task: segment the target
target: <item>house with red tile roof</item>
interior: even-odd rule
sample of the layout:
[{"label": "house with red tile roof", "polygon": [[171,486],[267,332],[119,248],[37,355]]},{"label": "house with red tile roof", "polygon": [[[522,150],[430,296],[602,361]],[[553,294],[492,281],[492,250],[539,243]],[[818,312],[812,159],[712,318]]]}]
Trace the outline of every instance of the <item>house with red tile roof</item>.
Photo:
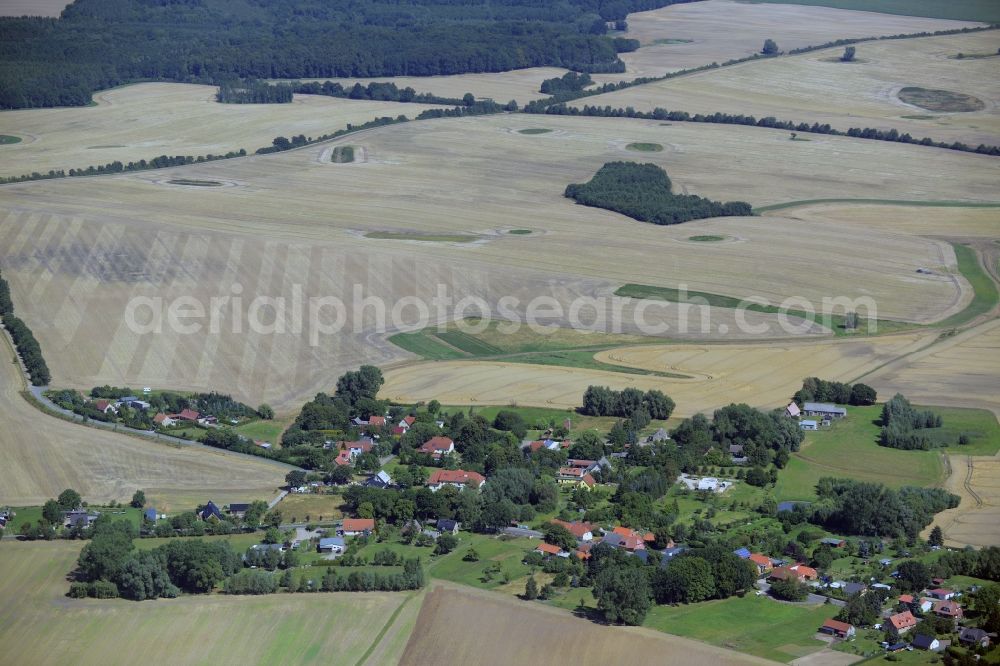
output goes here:
[{"label": "house with red tile roof", "polygon": [[434,436],[419,447],[418,452],[429,455],[435,459],[439,459],[444,455],[453,453],[455,449],[454,442],[451,438],[444,436]]},{"label": "house with red tile roof", "polygon": [[430,490],[435,492],[448,485],[461,489],[468,487],[478,489],[482,487],[487,479],[484,476],[474,471],[456,470],[448,470],[438,469],[433,472],[428,480],[427,485]]},{"label": "house with red tile roof", "polygon": [[117,407],[112,401],[104,399],[100,399],[93,402],[94,409],[105,414],[112,413],[117,414]]},{"label": "house with red tile roof", "polygon": [[910,630],[917,624],[917,620],[909,610],[890,616],[887,621],[888,627],[897,634],[902,634]]},{"label": "house with red tile roof", "polygon": [[163,413],[158,413],[153,419],[154,424],[158,426],[164,427],[168,427],[174,424],[175,420],[168,415]]},{"label": "house with red tile roof", "polygon": [[385,426],[386,420],[384,416],[373,416],[375,415],[369,417],[368,421],[368,425],[373,428],[380,428]]},{"label": "house with red tile roof", "polygon": [[813,568],[800,563],[796,563],[789,568],[800,576],[800,580],[807,581],[813,581],[818,579],[818,572]]},{"label": "house with red tile roof", "polygon": [[591,541],[596,530],[595,526],[587,522],[577,521],[569,522],[558,519],[553,519],[551,523],[559,525],[565,528],[579,540],[586,541]]},{"label": "house with red tile roof", "polygon": [[569,553],[563,550],[559,547],[552,544],[542,543],[534,550],[537,552],[547,557],[551,556],[568,557]]},{"label": "house with red tile roof", "polygon": [[748,560],[753,563],[756,567],[758,575],[762,575],[771,571],[773,568],[770,558],[760,553],[753,553],[749,556]]},{"label": "house with red tile roof", "polygon": [[820,628],[820,632],[825,633],[840,638],[845,639],[855,635],[856,631],[853,625],[833,619],[827,619]]},{"label": "house with red tile roof", "polygon": [[375,531],[375,523],[374,519],[356,518],[345,518],[340,532],[342,536],[348,536],[369,535]]},{"label": "house with red tile roof", "polygon": [[197,411],[190,409],[184,409],[178,414],[174,415],[174,418],[181,420],[196,422],[198,421],[200,415]]}]

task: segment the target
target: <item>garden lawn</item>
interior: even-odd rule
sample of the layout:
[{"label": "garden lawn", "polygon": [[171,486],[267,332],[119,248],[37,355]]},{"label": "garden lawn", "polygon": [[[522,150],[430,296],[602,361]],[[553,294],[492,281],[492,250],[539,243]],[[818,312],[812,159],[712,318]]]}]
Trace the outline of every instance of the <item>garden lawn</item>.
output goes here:
[{"label": "garden lawn", "polygon": [[752,595],[743,598],[733,597],[728,599],[683,606],[656,606],[648,613],[644,626],[668,633],[697,639],[715,645],[782,662],[786,662],[822,649],[827,644],[814,638],[817,629],[825,620],[834,616],[839,608],[831,605],[805,605],[781,603],[769,598]]},{"label": "garden lawn", "polygon": [[[528,575],[529,567],[522,562],[524,556],[540,542],[538,541],[519,538],[513,539],[460,532],[458,536],[459,544],[454,551],[428,565],[427,572],[431,577],[455,582],[483,589],[491,589],[505,585],[502,576],[494,576],[491,581],[484,580],[484,570],[493,563],[499,562],[512,580]],[[470,547],[476,550],[480,559],[475,562],[467,562],[462,559]]]}]

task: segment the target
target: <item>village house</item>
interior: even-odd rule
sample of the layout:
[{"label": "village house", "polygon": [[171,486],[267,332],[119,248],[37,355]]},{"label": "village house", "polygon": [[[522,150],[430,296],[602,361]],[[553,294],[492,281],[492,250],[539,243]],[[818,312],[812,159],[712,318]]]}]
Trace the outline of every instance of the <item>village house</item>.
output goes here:
[{"label": "village house", "polygon": [[558,519],[554,519],[550,522],[554,524],[560,525],[565,528],[580,541],[593,541],[595,528],[592,524],[586,522],[578,521],[569,522]]},{"label": "village house", "polygon": [[368,536],[374,532],[375,528],[375,523],[374,519],[368,518],[344,518],[341,529],[338,530],[338,534],[345,537],[354,536]]},{"label": "village house", "polygon": [[144,510],[143,515],[144,519],[149,522],[155,522],[158,517],[155,507],[149,507]]},{"label": "village house", "polygon": [[835,537],[828,537],[821,539],[820,544],[827,545],[833,548],[840,548],[845,547],[847,542],[843,539]]},{"label": "village house", "polygon": [[933,609],[933,613],[938,617],[955,621],[962,619],[964,615],[964,611],[960,604],[952,600],[938,601],[934,603]]},{"label": "village house", "polygon": [[449,519],[438,519],[435,525],[436,529],[440,532],[443,533],[458,534],[460,527],[460,522]]},{"label": "village house", "polygon": [[760,553],[751,553],[747,559],[755,565],[759,576],[770,572],[773,568],[770,558]]},{"label": "village house", "polygon": [[238,518],[243,518],[250,507],[250,503],[231,503],[229,506],[229,513],[234,516]]},{"label": "village house", "polygon": [[210,500],[198,514],[201,520],[208,520],[213,517],[218,520],[223,520],[224,516],[222,512],[215,503]]},{"label": "village house", "polygon": [[323,553],[342,554],[346,548],[346,545],[344,539],[340,537],[330,537],[326,538],[320,538],[318,545],[318,552]]},{"label": "village house", "polygon": [[367,425],[371,428],[383,428],[386,424],[386,417],[374,415],[369,417]]},{"label": "village house", "polygon": [[770,571],[769,578],[773,580],[797,580],[798,582],[813,581],[818,578],[818,573],[814,568],[798,563],[791,566],[785,567],[777,567]]},{"label": "village house", "polygon": [[86,509],[78,508],[64,513],[64,526],[67,528],[90,528],[100,515],[86,510]]},{"label": "village house", "polygon": [[589,490],[595,486],[596,482],[592,475],[583,467],[560,467],[556,476],[556,480],[560,485],[564,485],[582,488]]},{"label": "village house", "polygon": [[984,629],[967,627],[962,629],[959,635],[959,642],[963,645],[972,648],[988,648],[990,644],[990,636]]},{"label": "village house", "polygon": [[825,420],[830,419],[836,419],[843,418],[847,413],[847,409],[828,403],[822,403],[806,402],[803,406],[802,412],[807,416],[817,416],[821,417]]},{"label": "village house", "polygon": [[153,422],[156,426],[163,427],[170,427],[176,423],[175,419],[168,415],[164,413],[158,413],[153,417]]},{"label": "village house", "polygon": [[936,651],[941,648],[940,642],[936,637],[923,634],[916,634],[910,644],[915,648],[921,650]]},{"label": "village house", "polygon": [[912,629],[917,624],[917,620],[910,611],[903,611],[903,612],[892,615],[887,619],[887,628],[894,632],[895,634],[900,635],[905,633]]},{"label": "village house", "polygon": [[554,556],[568,558],[570,554],[559,547],[548,543],[542,543],[534,550],[546,557]]},{"label": "village house", "polygon": [[99,399],[93,403],[94,409],[105,414],[113,413],[117,415],[118,410],[115,404],[109,400],[103,399]]},{"label": "village house", "polygon": [[785,409],[785,414],[792,418],[796,418],[800,416],[801,410],[795,402],[791,402]]},{"label": "village house", "polygon": [[198,422],[199,416],[199,412],[186,408],[179,413],[170,417],[176,420],[182,420],[192,422]]},{"label": "village house", "polygon": [[426,485],[433,493],[447,485],[453,486],[461,490],[467,487],[478,489],[484,485],[486,478],[477,472],[460,470],[448,470],[438,469],[432,473]]},{"label": "village house", "polygon": [[200,415],[197,419],[197,423],[204,426],[214,426],[218,424],[218,420],[217,417],[210,415]]},{"label": "village house", "polygon": [[815,431],[819,429],[818,421],[814,420],[810,420],[806,419],[800,421],[799,424],[800,429],[808,431]]},{"label": "village house", "polygon": [[392,485],[392,481],[390,475],[382,469],[379,472],[373,475],[366,480],[363,485],[367,487],[383,489],[390,487]]},{"label": "village house", "polygon": [[444,455],[453,453],[455,449],[454,442],[451,438],[444,436],[435,436],[419,447],[418,452],[429,455],[434,459],[438,460]]},{"label": "village house", "polygon": [[409,415],[402,419],[398,422],[397,427],[402,429],[404,432],[409,430],[410,427],[414,424],[416,420],[415,416]]},{"label": "village house", "polygon": [[829,619],[824,622],[819,631],[842,639],[846,639],[854,636],[856,632],[855,627],[848,623],[832,619]]},{"label": "village house", "polygon": [[618,526],[613,529],[611,533],[604,535],[603,542],[615,547],[622,548],[627,551],[632,552],[646,549],[647,542],[655,541],[655,537],[651,532],[643,533],[638,532],[628,527]]},{"label": "village house", "polygon": [[928,596],[937,600],[950,600],[955,596],[955,592],[953,590],[945,588],[936,588],[928,591]]},{"label": "village house", "polygon": [[670,436],[666,429],[661,427],[654,433],[648,437],[647,441],[651,443],[658,443],[670,440]]}]

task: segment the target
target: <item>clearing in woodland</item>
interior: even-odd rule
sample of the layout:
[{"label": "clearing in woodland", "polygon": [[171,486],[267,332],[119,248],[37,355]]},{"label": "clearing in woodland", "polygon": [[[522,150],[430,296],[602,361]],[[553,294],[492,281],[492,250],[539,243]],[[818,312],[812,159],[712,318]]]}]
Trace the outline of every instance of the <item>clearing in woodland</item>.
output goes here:
[{"label": "clearing in woodland", "polygon": [[260,147],[269,146],[275,137],[300,135],[315,137],[345,128],[348,123],[359,125],[379,117],[405,115],[412,118],[431,105],[352,100],[310,95],[297,95],[291,104],[225,104],[215,101],[217,87],[174,83],[140,83],[95,93],[96,106],[84,107],[13,110],[0,114],[0,132],[25,137],[22,142],[5,148],[0,166],[0,176],[17,176],[28,173],[102,165],[118,160],[123,162],[147,160],[163,155],[218,155],[243,149],[251,153]]},{"label": "clearing in woodland", "polygon": [[[871,127],[909,133],[916,138],[930,137],[938,141],[959,141],[971,145],[1000,145],[1000,82],[995,75],[995,61],[988,59],[955,59],[957,52],[997,52],[998,35],[997,31],[856,44],[858,62],[839,62],[844,46],[794,56],[765,59],[576,100],[570,106],[631,107],[643,112],[658,108],[708,114],[718,112],[828,125],[844,131],[852,127]],[[899,93],[909,87],[945,90],[978,98],[984,104],[977,109],[963,108],[967,113],[924,114],[916,118],[913,104],[917,97]],[[784,48],[784,40],[780,36],[776,38]],[[816,135],[804,134],[808,138],[816,140]]]},{"label": "clearing in woodland", "polygon": [[538,602],[526,602],[493,593],[436,582],[427,595],[400,663],[406,666],[434,663],[500,665],[537,663],[539,655],[545,655],[546,664],[584,666],[605,664],[618,659],[625,653],[638,662],[670,662],[676,660],[694,666],[708,665],[731,666],[769,663],[764,660],[685,639],[635,627],[616,627],[600,625]]},{"label": "clearing in woodland", "polygon": [[210,499],[220,503],[274,498],[283,482],[286,466],[203,448],[173,446],[73,424],[45,414],[32,407],[20,394],[24,387],[22,377],[5,334],[0,334],[0,424],[0,449],[4,462],[0,469],[0,505],[39,505],[68,488],[74,488],[89,502],[128,501],[136,489],[143,489],[150,503],[163,510],[188,510]]},{"label": "clearing in woodland", "polygon": [[[976,200],[994,197],[1000,162],[987,156],[841,137],[819,137],[807,144],[787,141],[787,132],[755,128],[597,118],[546,117],[550,133],[526,137],[516,130],[539,126],[535,118],[504,115],[414,122],[371,130],[343,141],[282,153],[101,178],[48,180],[4,186],[0,192],[0,260],[19,312],[38,337],[58,386],[89,388],[103,383],[222,391],[250,404],[265,402],[286,411],[320,390],[329,390],[330,377],[365,362],[382,365],[406,357],[404,352],[374,335],[376,315],[351,308],[354,287],[391,305],[410,295],[429,303],[443,284],[456,302],[471,294],[496,304],[501,296],[515,297],[522,317],[531,299],[544,294],[566,305],[578,296],[605,297],[641,272],[647,284],[782,302],[793,283],[798,294],[819,305],[836,284],[837,295],[874,298],[882,318],[924,322],[945,318],[962,309],[970,289],[953,275],[956,257],[947,242],[873,229],[846,235],[835,225],[772,216],[705,220],[666,228],[643,224],[607,211],[576,206],[562,196],[567,183],[584,181],[601,165],[630,154],[628,143],[660,143],[665,149],[642,157],[666,168],[678,191],[759,205],[829,196],[832,181],[844,196]],[[250,294],[293,299],[297,288],[304,298],[336,296],[348,305],[343,328],[333,335],[306,325],[297,331],[286,308],[283,332],[250,329],[244,298],[238,334],[229,318],[213,331],[206,315],[194,333],[163,325],[161,333],[137,333],[123,322],[129,302],[136,296],[161,297],[164,307],[180,296],[195,296],[209,313],[211,299]],[[729,313],[720,312],[707,331],[696,320],[685,333],[678,308],[649,306],[646,321],[670,325],[656,334],[673,338],[749,338]],[[395,229],[430,235],[476,235],[485,240],[474,243],[393,242],[364,238],[365,233]],[[339,143],[363,147],[370,159],[349,168],[333,168],[317,158]],[[228,183],[226,187],[185,187],[183,208],[176,205],[178,187],[164,184],[178,178]],[[692,243],[691,234],[725,236],[732,242]],[[747,313],[749,323],[763,323],[770,315]],[[512,226],[534,230],[529,236],[506,233]],[[419,319],[414,308],[405,308],[406,325]],[[553,323],[570,324],[565,307]],[[771,322],[769,337],[787,335]],[[335,319],[329,309],[321,319],[326,326]],[[926,159],[935,160],[935,173],[926,172]],[[589,310],[578,317],[588,324],[594,320]]]},{"label": "clearing in woodland", "polygon": [[401,593],[327,593],[311,595],[276,594],[260,596],[195,595],[140,604],[125,600],[66,599],[67,575],[73,569],[83,541],[25,542],[4,541],[0,546],[0,567],[6,573],[0,581],[0,634],[9,663],[71,663],[84,665],[133,664],[140,653],[145,664],[208,663],[262,663],[311,664],[328,663],[331,653],[347,664],[397,662],[419,606],[419,598]]}]

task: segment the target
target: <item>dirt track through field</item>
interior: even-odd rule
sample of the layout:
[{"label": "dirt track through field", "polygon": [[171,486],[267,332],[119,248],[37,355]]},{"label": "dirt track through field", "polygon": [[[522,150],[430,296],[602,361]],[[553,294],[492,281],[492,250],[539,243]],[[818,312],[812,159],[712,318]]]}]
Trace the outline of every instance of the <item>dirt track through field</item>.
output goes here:
[{"label": "dirt track through field", "polygon": [[[942,512],[935,517],[934,525],[941,526],[947,545],[961,547],[972,545],[977,547],[1000,546],[1000,456],[968,456],[953,454],[948,457],[952,472],[947,483],[947,489],[961,497],[960,507]],[[929,533],[932,526],[927,527],[925,534]]]}]

